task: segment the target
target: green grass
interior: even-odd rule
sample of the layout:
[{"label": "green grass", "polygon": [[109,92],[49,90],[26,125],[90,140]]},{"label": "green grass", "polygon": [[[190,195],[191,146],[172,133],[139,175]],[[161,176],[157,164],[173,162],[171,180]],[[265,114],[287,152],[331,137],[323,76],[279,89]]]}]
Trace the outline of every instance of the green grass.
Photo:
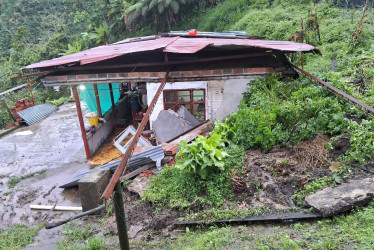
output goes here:
[{"label": "green grass", "polygon": [[205,229],[201,229],[193,230],[186,227],[186,233],[181,234],[177,239],[173,241],[168,239],[162,240],[155,243],[132,242],[132,247],[137,247],[145,249],[344,249],[374,249],[374,229],[373,225],[374,221],[374,201],[371,204],[366,207],[356,208],[351,214],[337,216],[331,219],[326,219],[316,222],[310,223],[306,222],[289,225],[271,226],[262,225],[240,226],[232,227],[228,226],[220,228],[218,227],[212,227]]},{"label": "green grass", "polygon": [[19,177],[11,177],[8,182],[8,184],[7,182],[8,188],[13,188],[21,181],[28,178],[32,177],[36,175],[42,174],[46,172],[46,170],[42,170],[37,172],[32,173]]},{"label": "green grass", "polygon": [[63,230],[62,232],[65,238],[57,243],[59,249],[65,249],[63,250],[69,249],[73,250],[78,249],[101,250],[107,249],[104,239],[99,237],[94,236],[94,233],[89,223],[83,228],[74,223],[70,223],[63,226]]},{"label": "green grass", "polygon": [[23,248],[27,245],[33,243],[33,237],[36,236],[39,231],[43,226],[44,225],[40,225],[35,227],[29,227],[25,225],[19,224],[17,224],[6,230],[4,230],[0,229],[0,249],[14,250]]}]

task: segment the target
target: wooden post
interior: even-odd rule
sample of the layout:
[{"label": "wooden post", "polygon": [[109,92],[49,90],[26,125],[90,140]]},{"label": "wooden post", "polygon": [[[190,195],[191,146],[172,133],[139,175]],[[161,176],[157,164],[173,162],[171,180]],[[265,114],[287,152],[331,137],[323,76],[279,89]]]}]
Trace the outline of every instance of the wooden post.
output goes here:
[{"label": "wooden post", "polygon": [[99,96],[97,85],[98,84],[93,84],[94,88],[95,98],[96,96],[96,101],[98,112],[99,117],[102,118],[102,114],[100,101]]},{"label": "wooden post", "polygon": [[79,121],[82,135],[82,137],[85,149],[87,159],[90,159],[90,154],[89,147],[88,143],[85,129],[83,119],[80,103],[78,92],[76,86],[72,86],[73,94],[75,99],[78,116]]},{"label": "wooden post", "polygon": [[34,96],[32,89],[31,83],[29,79],[27,79],[28,81],[29,88],[31,97],[32,99],[33,105],[35,105],[35,101]]},{"label": "wooden post", "polygon": [[[304,33],[305,35],[304,27],[304,23],[302,18],[301,20],[301,42],[304,43]],[[301,52],[301,57],[302,69],[304,69],[304,54],[305,53]]]},{"label": "wooden post", "polygon": [[123,250],[129,250],[129,241],[127,231],[127,227],[126,223],[124,207],[122,195],[121,183],[122,182],[118,181],[115,186],[115,188],[113,200],[116,218],[117,227],[118,231],[118,235],[120,244],[120,249]]},{"label": "wooden post", "polygon": [[369,1],[370,0],[366,0],[366,2],[363,9],[362,15],[359,22],[357,29],[354,34],[353,39],[352,41],[355,42],[358,38],[358,37],[361,32],[361,28],[363,20],[364,17],[368,7]]},{"label": "wooden post", "polygon": [[110,95],[111,96],[112,110],[114,119],[116,119],[116,113],[115,104],[113,90],[112,85],[113,84],[109,83]]}]

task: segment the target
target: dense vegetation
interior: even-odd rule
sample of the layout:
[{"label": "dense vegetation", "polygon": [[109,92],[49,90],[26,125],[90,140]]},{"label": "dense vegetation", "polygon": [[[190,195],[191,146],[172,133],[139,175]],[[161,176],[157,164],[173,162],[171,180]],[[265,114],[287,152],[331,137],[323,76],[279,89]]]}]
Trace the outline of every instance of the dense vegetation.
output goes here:
[{"label": "dense vegetation", "polygon": [[[357,40],[353,39],[362,11],[365,0],[175,0],[91,0],[53,0],[49,1],[33,0],[0,0],[0,92],[23,83],[25,79],[17,80],[8,79],[21,73],[19,69],[31,63],[67,54],[130,37],[154,34],[171,30],[184,30],[194,28],[205,31],[246,30],[248,34],[276,40],[290,40],[294,35],[300,39],[301,29],[300,22],[304,20],[305,32],[302,40],[318,47],[324,53],[323,57],[311,54],[305,55],[305,69],[368,104],[374,107],[374,14],[372,1],[366,14]],[[161,207],[185,209],[189,208],[222,208],[225,201],[234,199],[230,183],[233,176],[240,175],[240,166],[244,163],[244,149],[258,148],[266,152],[276,145],[291,146],[320,134],[328,134],[334,137],[350,133],[351,148],[339,160],[345,163],[354,161],[363,164],[374,157],[374,121],[360,110],[333,95],[306,78],[294,79],[282,79],[278,76],[269,76],[265,79],[251,82],[238,111],[230,116],[222,123],[217,122],[210,138],[201,137],[191,144],[181,144],[175,167],[167,167],[153,178],[143,197]],[[322,249],[342,248],[348,245],[360,248],[373,248],[373,203],[366,208],[361,208],[348,215],[343,215],[315,224],[300,224],[287,228],[275,228],[273,235],[254,234],[250,231],[212,228],[206,232],[189,232],[175,241],[159,242],[161,247],[182,248],[192,244],[197,248],[244,248],[250,241],[254,248],[267,249],[299,248]],[[80,247],[79,240],[85,240],[85,247],[94,249],[105,248],[102,240],[92,236],[88,229],[80,230],[65,227],[63,233],[67,238],[59,243],[59,248]],[[15,226],[15,230],[0,231],[4,239],[0,245],[9,248],[25,247],[40,228],[30,230],[24,226]],[[69,94],[69,88],[46,89],[36,81],[33,85],[37,103],[52,102],[66,98]],[[325,177],[308,184],[294,198],[298,204],[302,203],[304,196],[332,183],[338,182],[335,177]],[[15,100],[28,97],[28,90],[24,89],[7,96],[7,103],[10,107]],[[0,128],[10,121],[5,110],[0,108]],[[297,54],[289,58],[297,65],[301,65],[301,56]],[[21,238],[18,232],[27,236]]]},{"label": "dense vegetation", "polygon": [[[309,9],[314,14],[313,0],[277,0],[273,1],[263,0],[228,0],[224,1],[212,0],[135,0],[131,1],[115,0],[100,0],[88,1],[78,0],[50,1],[46,3],[39,0],[30,1],[20,0],[0,0],[0,7],[0,92],[25,82],[24,79],[10,81],[9,78],[20,74],[19,69],[31,63],[72,53],[98,45],[112,42],[129,37],[153,34],[170,30],[189,29],[194,28],[204,31],[245,30],[248,34],[262,36],[267,39],[290,40],[293,33],[301,31],[300,22],[303,18],[306,28],[305,41],[317,46],[324,52],[324,58],[313,55],[306,56],[306,69],[323,77],[345,82],[355,81],[369,94],[361,97],[369,104],[374,104],[373,90],[367,86],[373,80],[373,12],[370,7],[363,23],[361,35],[356,42],[352,44],[352,36],[357,26],[361,13],[361,8],[354,8],[363,6],[365,0],[333,0],[317,1],[316,10],[318,14],[317,20],[307,14]],[[36,102],[41,103],[68,95],[68,91],[56,92],[50,89],[46,90],[37,82],[33,84],[37,96],[42,95]],[[7,104],[11,106],[17,98],[29,96],[26,89],[19,91],[19,95],[7,97]],[[11,121],[2,106],[0,112],[0,127]],[[294,63],[301,63],[298,56]]]},{"label": "dense vegetation", "polygon": [[[294,32],[300,31],[300,21],[303,17],[307,28],[304,39],[321,49],[325,56],[307,55],[305,68],[336,87],[354,96],[370,105],[374,106],[374,77],[374,42],[373,10],[369,9],[364,21],[361,34],[357,40],[352,39],[361,15],[361,10],[338,8],[342,2],[322,1],[314,7],[309,1],[275,1],[270,8],[267,1],[234,1],[226,0],[216,7],[205,11],[205,15],[195,17],[192,21],[199,30],[213,30],[217,31],[246,29],[249,34],[263,36],[269,39],[280,40],[289,40]],[[259,148],[266,152],[275,145],[292,146],[304,140],[311,139],[320,134],[327,134],[334,137],[350,133],[350,149],[339,160],[345,163],[356,162],[363,164],[374,157],[373,144],[374,146],[373,120],[354,106],[335,96],[306,78],[294,79],[282,79],[278,76],[268,76],[268,77],[251,82],[238,111],[232,114],[223,123],[218,123],[211,136],[224,135],[226,145],[240,147],[246,149]],[[176,168],[166,170],[154,178],[146,196],[148,200],[172,207],[177,206],[183,207],[196,201],[220,207],[225,199],[232,199],[230,192],[226,192],[228,183],[219,181],[224,176],[232,176],[234,169],[230,164],[224,165],[227,151],[221,145],[220,138],[215,145],[222,157],[217,159],[209,139],[201,139],[189,145],[181,145]],[[206,176],[214,176],[216,193],[220,194],[222,198],[219,202],[211,202],[207,186],[210,181]],[[317,180],[316,184],[323,181],[323,185],[312,185],[314,192],[321,187],[335,182],[335,177],[327,180]],[[294,198],[301,204],[300,200],[306,195],[304,190]],[[186,189],[174,187],[188,179],[188,185],[181,185]],[[167,194],[163,195],[160,188],[168,185]],[[308,14],[308,9],[313,13],[318,12],[318,19]],[[295,64],[300,64],[300,55],[293,58]],[[185,178],[192,174],[193,179]],[[156,183],[163,183],[160,187]]]}]

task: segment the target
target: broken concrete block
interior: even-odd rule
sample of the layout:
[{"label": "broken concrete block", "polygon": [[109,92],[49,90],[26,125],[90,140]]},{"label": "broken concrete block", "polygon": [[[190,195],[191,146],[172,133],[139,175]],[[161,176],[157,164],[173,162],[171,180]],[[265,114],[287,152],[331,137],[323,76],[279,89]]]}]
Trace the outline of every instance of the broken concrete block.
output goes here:
[{"label": "broken concrete block", "polygon": [[153,124],[153,129],[155,133],[157,140],[161,143],[166,142],[174,138],[195,127],[201,123],[184,107],[182,105],[176,113],[172,110],[162,110]]},{"label": "broken concrete block", "polygon": [[190,125],[190,126],[195,127],[201,123],[192,115],[185,107],[181,105],[178,110],[177,113],[183,120]]},{"label": "broken concrete block", "polygon": [[102,203],[101,196],[106,187],[109,182],[111,173],[109,169],[95,169],[85,176],[78,182],[80,197],[82,205],[83,211],[86,211],[97,207]]},{"label": "broken concrete block", "polygon": [[329,187],[317,192],[316,193],[305,198],[306,204],[314,208],[321,213],[323,217],[327,217],[335,215],[349,210],[356,206],[361,206],[366,204],[372,201],[374,197],[374,178],[367,178],[360,180],[351,180],[336,187]]},{"label": "broken concrete block", "polygon": [[143,196],[144,192],[148,187],[150,182],[150,178],[149,177],[145,177],[137,176],[127,187],[130,192],[136,193],[141,197]]}]

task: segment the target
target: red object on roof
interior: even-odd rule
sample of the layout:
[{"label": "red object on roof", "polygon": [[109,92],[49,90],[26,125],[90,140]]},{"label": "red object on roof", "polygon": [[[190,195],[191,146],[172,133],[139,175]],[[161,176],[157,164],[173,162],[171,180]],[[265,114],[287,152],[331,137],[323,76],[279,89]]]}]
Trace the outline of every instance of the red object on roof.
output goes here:
[{"label": "red object on roof", "polygon": [[245,39],[219,38],[189,37],[181,37],[177,36],[173,37],[149,36],[150,37],[135,38],[127,39],[113,44],[101,46],[90,49],[73,54],[64,56],[50,60],[48,60],[26,66],[25,69],[29,69],[42,68],[79,63],[79,65],[83,65],[97,62],[121,56],[127,54],[150,51],[161,49],[165,52],[172,53],[185,53],[190,54],[195,53],[207,47],[223,47],[225,46],[250,47],[289,52],[315,52],[320,53],[318,49],[308,44],[298,43],[287,41],[275,41],[267,40]]}]

